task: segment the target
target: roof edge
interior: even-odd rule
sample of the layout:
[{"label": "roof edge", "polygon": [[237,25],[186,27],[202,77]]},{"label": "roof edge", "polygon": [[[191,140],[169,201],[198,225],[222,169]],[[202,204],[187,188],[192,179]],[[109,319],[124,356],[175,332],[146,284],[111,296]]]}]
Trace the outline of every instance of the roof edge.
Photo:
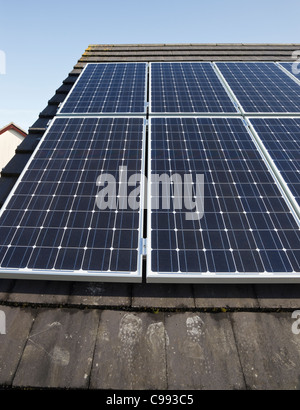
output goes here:
[{"label": "roof edge", "polygon": [[127,43],[105,44],[98,44],[94,44],[89,44],[87,50],[96,47],[154,47],[158,47],[175,46],[179,47],[190,46],[209,46],[207,47],[229,46],[244,47],[251,46],[255,47],[256,46],[263,46],[267,47],[274,46],[284,46],[288,47],[295,46],[299,46],[300,43],[143,43]]},{"label": "roof edge", "polygon": [[1,129],[0,130],[0,135],[1,135],[7,131],[12,130],[16,131],[17,132],[23,136],[25,139],[27,135],[27,134],[24,130],[12,122],[11,123],[7,125]]}]

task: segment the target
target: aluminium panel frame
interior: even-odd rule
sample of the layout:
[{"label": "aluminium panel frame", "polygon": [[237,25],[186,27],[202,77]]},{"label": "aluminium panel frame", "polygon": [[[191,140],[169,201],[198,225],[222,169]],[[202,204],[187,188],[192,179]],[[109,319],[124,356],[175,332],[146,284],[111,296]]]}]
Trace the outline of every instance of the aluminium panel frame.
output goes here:
[{"label": "aluminium panel frame", "polygon": [[[279,283],[283,284],[292,283],[300,283],[300,273],[290,273],[284,272],[280,273],[264,272],[259,272],[255,273],[251,272],[240,273],[220,272],[216,273],[212,272],[192,272],[188,273],[166,272],[161,273],[152,271],[152,259],[151,236],[152,220],[151,197],[151,177],[152,173],[151,162],[151,119],[157,117],[153,116],[149,121],[148,156],[148,186],[147,209],[147,222],[146,263],[146,279],[147,283],[165,283],[206,284],[258,284]],[[261,156],[263,161],[266,165],[271,174],[294,218],[300,229],[300,222],[294,210],[286,193],[280,184],[274,171],[266,159],[261,148],[250,130],[249,124],[245,121],[243,117],[239,116],[248,134]],[[182,116],[178,115],[177,118],[199,118],[199,116]],[[229,118],[220,114],[217,118],[223,118],[227,119]],[[174,116],[165,116],[165,118],[174,118]],[[216,118],[215,117],[206,116],[206,118]]]},{"label": "aluminium panel frame", "polygon": [[[50,280],[82,282],[113,282],[138,283],[142,282],[144,250],[144,241],[143,237],[144,223],[144,211],[145,189],[144,178],[142,178],[140,197],[139,222],[139,237],[137,247],[137,251],[138,255],[136,272],[116,271],[103,271],[70,270],[44,269],[28,269],[0,268],[0,279],[15,279],[38,280]],[[74,116],[62,115],[52,119],[46,131],[42,137],[10,193],[0,210],[0,218],[6,210],[9,203],[31,163],[35,159],[35,155],[44,141],[56,119],[62,118],[69,119],[74,118]],[[145,160],[146,138],[146,121],[145,116],[141,115],[140,118],[143,119],[143,131],[142,136],[143,140],[142,149],[141,175],[145,175],[146,159]],[[115,119],[120,117],[110,116],[105,116],[105,118],[110,118]],[[93,118],[102,119],[102,116],[93,116]],[[138,117],[124,116],[122,118],[136,118]],[[91,117],[81,116],[85,119]]]}]

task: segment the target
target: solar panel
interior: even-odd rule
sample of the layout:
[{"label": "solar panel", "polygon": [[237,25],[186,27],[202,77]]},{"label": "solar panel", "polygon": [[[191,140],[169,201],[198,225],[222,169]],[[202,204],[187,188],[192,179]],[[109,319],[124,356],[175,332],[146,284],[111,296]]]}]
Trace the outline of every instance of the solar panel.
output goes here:
[{"label": "solar panel", "polygon": [[300,79],[300,65],[298,61],[294,61],[296,62],[280,62],[280,66],[281,66],[286,69],[289,73],[293,75],[297,78]]},{"label": "solar panel", "polygon": [[[176,63],[149,63],[140,63],[87,64],[42,139],[0,213],[0,277],[76,280],[141,282],[145,265],[148,282],[237,282],[300,281],[300,227],[299,214],[300,192],[299,162],[300,112],[300,84],[276,63]],[[147,193],[147,216],[145,220],[144,201]],[[149,181],[147,192],[145,173]]]},{"label": "solar panel", "polygon": [[96,64],[88,64],[85,68],[59,111],[59,114],[97,114],[104,113],[108,114],[115,113],[140,113],[145,113],[146,107],[146,83],[147,63],[98,63]]},{"label": "solar panel", "polygon": [[[208,118],[171,117],[167,118],[152,118],[150,122],[150,145],[149,156],[151,160],[150,175],[151,192],[148,199],[148,229],[147,276],[149,282],[195,282],[199,281],[216,282],[228,281],[245,282],[249,280],[264,281],[291,278],[299,278],[300,268],[300,243],[299,226],[294,213],[288,205],[273,177],[273,173],[267,165],[242,120],[238,118]],[[196,175],[204,175],[204,213],[197,216],[199,200],[196,182]],[[191,189],[183,190],[190,183],[193,188],[195,208],[190,207],[191,201],[181,203],[176,202],[182,192],[184,197],[191,199]],[[193,180],[187,179],[187,183],[180,185],[180,181],[185,181],[184,175],[191,175]],[[157,181],[160,181],[159,188],[160,198],[157,198]]]},{"label": "solar panel", "polygon": [[[127,182],[131,177],[144,173],[144,160],[145,122],[143,118],[62,118],[55,119],[43,138],[0,214],[0,277],[59,278],[77,280],[141,281],[141,254],[140,244],[142,236],[143,214],[141,206],[129,206],[124,199]],[[144,185],[142,181],[136,188],[141,187],[135,200],[142,203]]]},{"label": "solar panel", "polygon": [[150,74],[151,88],[150,105],[150,113],[154,114],[157,113],[237,113],[237,109],[218,77],[210,63],[201,63],[195,62],[185,63],[151,63]]},{"label": "solar panel", "polygon": [[263,143],[265,148],[271,157],[298,204],[300,207],[300,118],[252,118],[250,120],[260,139]]},{"label": "solar panel", "polygon": [[216,63],[217,66],[243,109],[245,113],[300,113],[300,85],[283,72],[275,63],[235,63]]}]

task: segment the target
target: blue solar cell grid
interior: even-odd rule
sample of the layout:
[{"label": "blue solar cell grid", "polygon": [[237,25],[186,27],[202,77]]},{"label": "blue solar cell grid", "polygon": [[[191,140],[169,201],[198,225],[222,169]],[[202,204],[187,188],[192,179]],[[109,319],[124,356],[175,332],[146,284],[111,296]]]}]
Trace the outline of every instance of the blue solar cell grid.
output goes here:
[{"label": "blue solar cell grid", "polygon": [[[297,276],[300,272],[300,236],[298,224],[274,180],[271,172],[262,158],[241,119],[237,118],[172,118],[151,118],[151,203],[148,207],[149,229],[152,238],[148,238],[148,276],[150,281],[172,281],[176,277],[182,280],[204,280],[212,276],[215,281],[222,278],[239,277],[245,279],[252,275],[259,277],[270,274],[284,276],[289,274]],[[157,203],[153,193],[153,174],[181,175],[186,174],[204,174],[204,217],[199,220],[186,220],[186,208],[179,209],[172,200],[169,209],[164,209],[163,205],[152,207]],[[175,189],[172,184],[170,195],[176,197]]]},{"label": "blue solar cell grid", "polygon": [[143,118],[61,118],[56,118],[42,141],[33,158],[1,214],[0,221],[0,272],[37,274],[37,272],[54,276],[60,272],[74,272],[74,279],[78,276],[100,279],[127,276],[128,281],[140,279],[139,250],[143,212],[139,209],[134,209],[118,206],[123,199],[118,197],[115,208],[99,209],[99,194],[100,188],[96,183],[100,175],[109,174],[116,178],[116,194],[119,194],[120,168],[127,171],[127,176],[143,173],[143,156],[144,122]]},{"label": "blue solar cell grid", "polygon": [[63,114],[115,114],[117,113],[144,114],[146,107],[146,77],[147,64],[143,63],[114,63],[100,64],[88,64],[84,70],[58,113]]},{"label": "blue solar cell grid", "polygon": [[150,102],[150,111],[152,114],[161,113],[237,113],[237,109],[224,88],[210,63],[152,63],[151,66],[150,87],[151,91]]},{"label": "blue solar cell grid", "polygon": [[[88,280],[141,282],[143,266],[142,259],[146,256],[147,282],[237,281],[300,280],[300,229],[296,206],[300,204],[300,85],[276,63],[252,63],[166,62],[160,63],[107,63],[87,64],[62,105],[0,213],[0,277],[65,278]],[[144,222],[143,196],[146,182],[141,177],[138,207],[129,206],[128,191],[130,177],[143,176],[146,169],[149,182],[147,217]],[[256,132],[295,199],[289,203],[262,151],[255,142],[251,130]],[[199,194],[194,185],[198,174],[204,177],[204,213],[199,216],[188,207]],[[100,174],[116,180],[115,190],[107,190],[111,185],[96,185]],[[159,193],[154,186],[154,174],[163,177]],[[280,63],[286,70],[295,75],[295,64]],[[103,188],[110,192],[99,201],[99,193]],[[99,209],[99,205],[115,204],[114,208]],[[147,254],[142,250],[146,231]],[[177,186],[176,181],[184,182],[185,176],[190,183]],[[148,141],[148,161],[146,165],[146,137]],[[149,113],[149,130],[146,119]],[[248,120],[253,127],[247,127]]]},{"label": "blue solar cell grid", "polygon": [[263,143],[267,151],[272,158],[281,175],[285,181],[291,192],[300,207],[300,118],[252,118],[250,120],[260,139]]},{"label": "blue solar cell grid", "polygon": [[300,65],[299,61],[293,61],[295,62],[290,62],[284,63],[286,62],[280,62],[280,66],[284,67],[287,70],[298,79],[300,80]]},{"label": "blue solar cell grid", "polygon": [[295,113],[300,114],[300,85],[298,84],[278,67],[275,63],[262,63],[217,63],[217,66],[243,109],[245,113],[278,113]]}]

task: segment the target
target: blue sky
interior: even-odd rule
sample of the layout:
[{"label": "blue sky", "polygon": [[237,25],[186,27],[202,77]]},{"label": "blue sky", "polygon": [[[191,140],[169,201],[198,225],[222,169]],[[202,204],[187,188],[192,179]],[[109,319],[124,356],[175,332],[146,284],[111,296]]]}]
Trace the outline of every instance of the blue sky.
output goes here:
[{"label": "blue sky", "polygon": [[26,130],[38,118],[39,112],[45,108],[48,101],[54,94],[89,44],[174,43],[300,43],[299,26],[300,4],[299,0],[254,0],[246,2],[234,0],[152,0],[148,2],[135,0],[59,0],[46,1],[42,0],[0,0],[1,21],[0,28],[0,49],[6,54],[6,75],[0,75],[0,128],[12,121]]}]

